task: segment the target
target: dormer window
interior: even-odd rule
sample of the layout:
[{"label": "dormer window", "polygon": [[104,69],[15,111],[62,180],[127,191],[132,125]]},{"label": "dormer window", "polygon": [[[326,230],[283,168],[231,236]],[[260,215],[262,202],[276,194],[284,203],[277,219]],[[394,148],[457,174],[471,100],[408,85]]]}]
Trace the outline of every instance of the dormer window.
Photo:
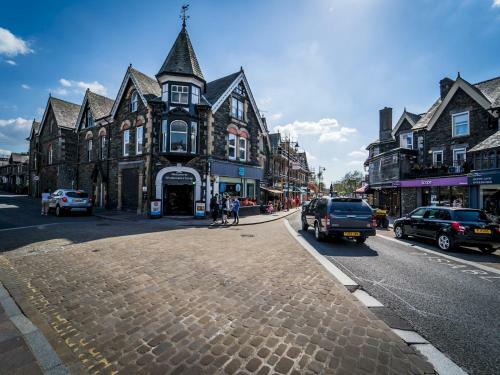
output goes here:
[{"label": "dormer window", "polygon": [[171,92],[171,102],[177,104],[188,104],[189,96],[189,87],[187,86],[176,85],[172,85]]},{"label": "dormer window", "polygon": [[413,149],[413,133],[409,132],[410,133],[404,133],[400,134],[400,147],[402,148],[409,149]]},{"label": "dormer window", "polygon": [[192,86],[192,99],[191,97],[192,104],[199,104],[200,100],[200,88],[196,86]]},{"label": "dormer window", "polygon": [[91,112],[88,112],[87,115],[87,120],[86,127],[89,128],[94,126],[94,118]]},{"label": "dormer window", "polygon": [[136,112],[138,109],[138,99],[139,99],[137,91],[132,94],[131,101],[131,112]]},{"label": "dormer window", "polygon": [[234,97],[232,97],[231,116],[239,120],[243,120],[244,118],[244,102]]}]

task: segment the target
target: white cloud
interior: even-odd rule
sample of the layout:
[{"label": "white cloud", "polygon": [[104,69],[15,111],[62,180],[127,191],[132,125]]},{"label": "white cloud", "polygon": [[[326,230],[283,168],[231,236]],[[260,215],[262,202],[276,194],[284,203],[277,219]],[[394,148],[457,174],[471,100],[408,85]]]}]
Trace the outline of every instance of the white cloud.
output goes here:
[{"label": "white cloud", "polygon": [[59,81],[60,87],[50,90],[52,92],[57,95],[63,96],[67,95],[72,92],[75,93],[83,93],[88,87],[92,92],[103,95],[107,95],[107,88],[103,85],[97,81],[91,82],[78,81],[61,78]]},{"label": "white cloud", "polygon": [[11,126],[30,129],[31,127],[31,120],[26,119],[19,117],[18,118],[12,119],[0,119],[0,128],[3,128]]},{"label": "white cloud", "polygon": [[0,155],[3,156],[10,156],[11,152],[12,151],[8,150],[0,148]]},{"label": "white cloud", "polygon": [[0,146],[9,148],[10,149],[26,149],[26,137],[28,137],[31,129],[32,120],[27,119],[19,117],[18,118],[6,119],[0,119]]},{"label": "white cloud", "polygon": [[366,158],[368,155],[368,151],[363,147],[361,147],[361,148],[357,150],[352,151],[347,155],[356,158]]},{"label": "white cloud", "polygon": [[493,0],[492,7],[500,7],[500,0]]},{"label": "white cloud", "polygon": [[27,42],[13,34],[8,30],[0,27],[0,55],[13,56],[19,55],[19,54],[23,55],[28,54],[34,52],[29,46]]},{"label": "white cloud", "polygon": [[319,143],[330,142],[344,142],[348,140],[347,135],[358,132],[355,128],[343,127],[339,125],[337,120],[332,118],[325,118],[318,121],[297,121],[284,125],[275,127],[273,131],[278,131],[287,135],[293,138],[298,138],[299,135],[319,135]]},{"label": "white cloud", "polygon": [[22,84],[21,87],[26,90],[30,90],[32,88],[30,86],[26,84]]},{"label": "white cloud", "polygon": [[18,64],[13,60],[8,59],[4,61],[6,62],[6,63],[13,66],[15,66]]},{"label": "white cloud", "polygon": [[306,153],[306,157],[309,163],[311,161],[317,160],[317,157],[309,152],[307,150]]}]

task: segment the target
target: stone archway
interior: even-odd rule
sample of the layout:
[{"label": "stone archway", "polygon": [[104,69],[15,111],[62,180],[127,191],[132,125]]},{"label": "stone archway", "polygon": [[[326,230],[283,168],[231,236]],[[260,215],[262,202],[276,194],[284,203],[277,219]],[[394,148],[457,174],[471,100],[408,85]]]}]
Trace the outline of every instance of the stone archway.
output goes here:
[{"label": "stone archway", "polygon": [[166,167],[162,169],[157,173],[155,181],[155,194],[157,200],[162,200],[163,196],[162,192],[163,186],[163,178],[165,174],[172,172],[184,172],[192,174],[194,177],[196,182],[195,189],[195,202],[201,200],[201,178],[197,170],[189,167],[177,166],[172,166],[170,167]]}]

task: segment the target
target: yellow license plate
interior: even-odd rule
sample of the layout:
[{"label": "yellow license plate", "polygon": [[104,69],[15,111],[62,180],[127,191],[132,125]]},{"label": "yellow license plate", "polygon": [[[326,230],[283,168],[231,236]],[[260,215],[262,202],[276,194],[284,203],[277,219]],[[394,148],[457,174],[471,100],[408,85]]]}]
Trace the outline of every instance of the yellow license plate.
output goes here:
[{"label": "yellow license plate", "polygon": [[361,235],[360,232],[345,232],[342,234],[346,237],[357,237]]},{"label": "yellow license plate", "polygon": [[489,229],[476,229],[473,231],[477,234],[490,234],[493,232]]}]

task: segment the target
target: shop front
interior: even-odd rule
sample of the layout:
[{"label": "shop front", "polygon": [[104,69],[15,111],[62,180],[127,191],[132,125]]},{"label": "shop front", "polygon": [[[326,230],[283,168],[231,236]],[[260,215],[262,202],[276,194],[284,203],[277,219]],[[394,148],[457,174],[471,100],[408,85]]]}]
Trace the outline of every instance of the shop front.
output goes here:
[{"label": "shop front", "polygon": [[369,192],[372,194],[368,194],[368,203],[375,208],[379,208],[387,211],[390,216],[399,217],[401,212],[401,191],[399,181],[390,181],[392,182],[374,184],[369,186],[369,191],[367,188],[367,193]]},{"label": "shop front", "polygon": [[222,161],[213,161],[211,165],[211,173],[214,181],[213,192],[220,195],[226,194],[231,197],[237,197],[240,201],[242,210],[241,215],[249,214],[249,207],[255,207],[258,211],[260,198],[260,181],[263,180],[264,172],[261,167],[251,166],[241,164]]},{"label": "shop front", "polygon": [[162,215],[194,215],[195,207],[196,202],[201,200],[201,179],[197,170],[187,167],[177,166],[164,168],[157,173],[156,178],[156,199],[161,201]]},{"label": "shop front", "polygon": [[436,206],[459,207],[469,207],[469,185],[467,176],[455,176],[448,177],[408,180],[404,180],[400,182],[402,190],[402,200],[407,202],[403,203],[405,207],[404,214],[420,206]]},{"label": "shop front", "polygon": [[474,171],[469,174],[468,178],[470,186],[470,207],[482,209],[492,216],[496,219],[500,217],[500,169],[492,169],[488,170],[484,170]]}]

